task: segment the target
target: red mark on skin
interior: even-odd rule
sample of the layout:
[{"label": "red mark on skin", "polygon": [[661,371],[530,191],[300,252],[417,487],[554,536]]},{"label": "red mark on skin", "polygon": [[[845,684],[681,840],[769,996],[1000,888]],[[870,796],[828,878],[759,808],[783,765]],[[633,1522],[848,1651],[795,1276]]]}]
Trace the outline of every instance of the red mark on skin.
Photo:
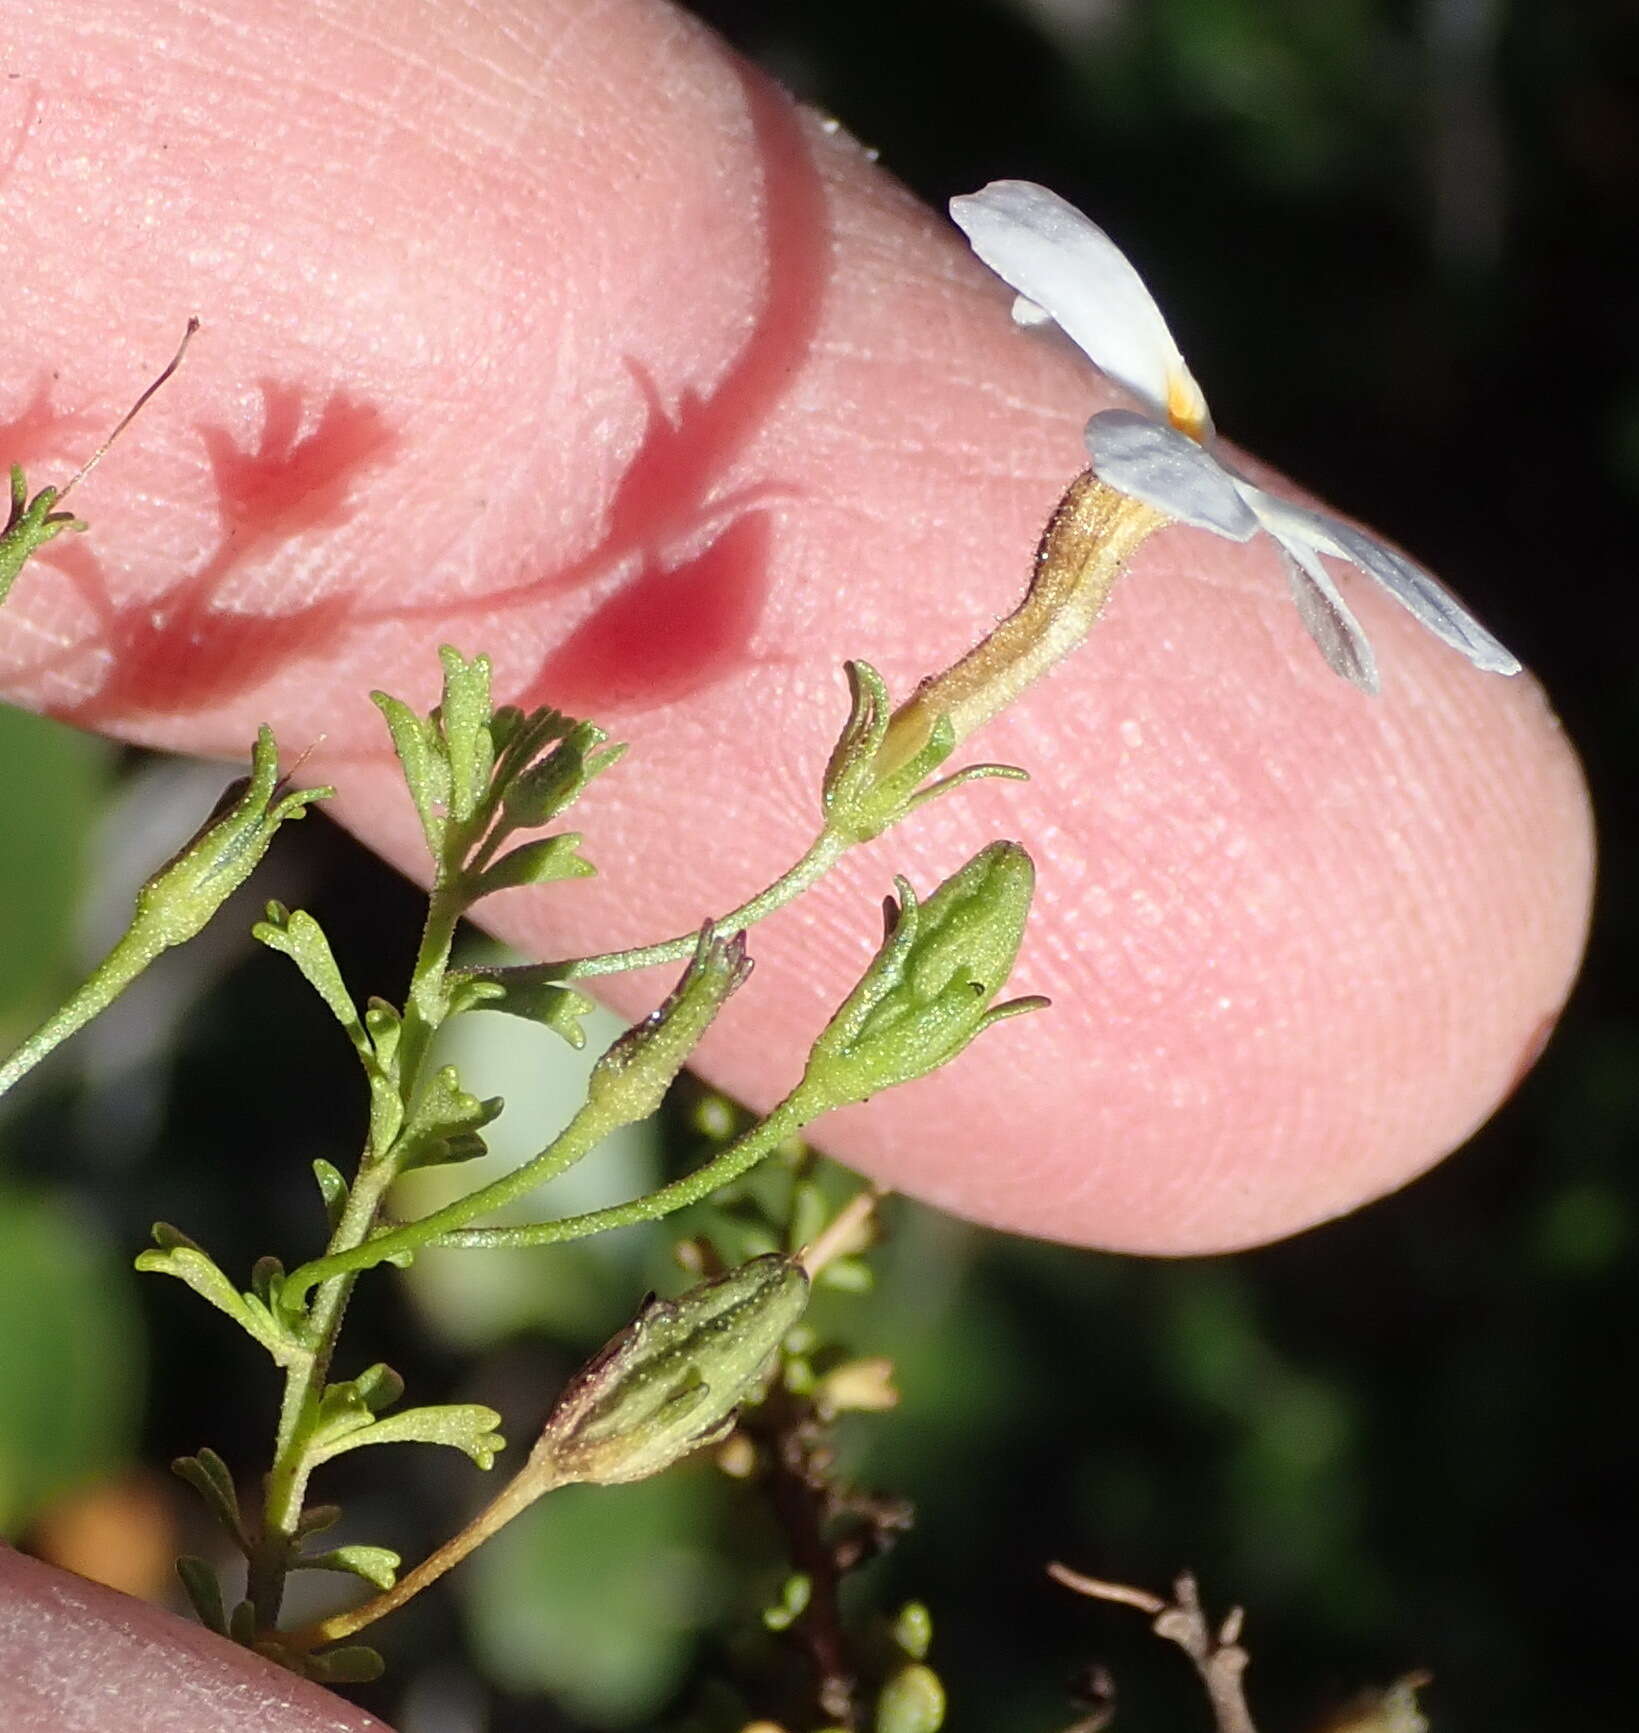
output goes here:
[{"label": "red mark on skin", "polygon": [[738,662],[761,614],[766,594],[771,523],[767,511],[751,511],[736,519],[693,558],[669,562],[651,561],[578,627],[543,663],[530,687],[550,694],[557,706],[582,713],[651,707],[669,703],[697,688],[700,670],[720,670]]},{"label": "red mark on skin", "polygon": [[[105,727],[140,714],[185,715],[212,708],[259,687],[302,657],[332,651],[350,616],[352,599],[344,593],[301,607],[262,612],[220,608],[216,601],[226,582],[252,558],[303,532],[337,527],[351,517],[350,492],[360,472],[390,456],[397,442],[376,409],[341,392],[331,395],[315,419],[306,415],[302,393],[295,387],[263,382],[263,427],[255,448],[240,448],[220,426],[200,428],[217,487],[223,529],[217,545],[199,567],[160,594],[120,607],[91,550],[61,538],[47,551],[50,561],[66,574],[99,623],[94,632],[53,659],[64,667],[94,648],[109,657],[101,686],[61,714],[81,725]],[[50,665],[35,667],[34,675],[53,671]]]},{"label": "red mark on skin", "polygon": [[213,708],[263,684],[275,670],[333,643],[348,614],[346,597],[327,598],[307,607],[274,615],[214,611],[192,576],[148,604],[116,607],[105,574],[91,547],[79,540],[64,545],[53,561],[103,623],[96,641],[113,658],[102,686],[82,701],[55,711],[62,718],[90,728],[139,714],[187,715]]},{"label": "red mark on skin", "polygon": [[[71,454],[74,441],[88,437],[96,428],[97,420],[87,412],[61,412],[52,407],[50,378],[43,375],[37,382],[29,399],[14,415],[0,420],[0,467],[6,468],[15,463],[27,468],[43,458]],[[31,487],[42,485],[30,476]]]},{"label": "red mark on skin", "polygon": [[392,454],[397,442],[375,409],[338,392],[313,419],[295,387],[264,383],[264,425],[255,449],[240,449],[224,428],[200,429],[219,492],[221,540],[198,568],[158,595],[120,607],[94,558],[60,538],[46,553],[75,585],[98,621],[93,632],[21,674],[24,679],[82,666],[93,656],[106,665],[100,687],[65,713],[80,724],[107,727],[137,715],[188,715],[252,691],[307,655],[334,655],[341,639],[362,624],[428,617],[444,632],[455,618],[505,623],[505,617],[585,586],[611,586],[588,617],[513,687],[513,700],[527,706],[562,701],[569,691],[589,710],[636,710],[669,703],[721,681],[746,665],[767,596],[773,484],[726,490],[721,483],[799,377],[817,331],[832,254],[822,181],[794,107],[773,85],[748,67],[740,75],[760,163],[766,264],[760,304],[737,354],[708,392],[685,391],[669,412],[648,370],[634,360],[627,365],[647,413],[643,437],[610,499],[597,546],[569,564],[466,600],[370,612],[343,595],[294,610],[243,612],[218,606],[221,589],[251,558],[296,535],[343,523],[357,475]]},{"label": "red mark on skin", "polygon": [[[766,603],[771,526],[767,511],[754,509],[781,490],[771,485],[719,492],[719,483],[779,405],[808,357],[818,326],[832,254],[822,181],[795,109],[780,91],[752,68],[741,67],[740,76],[761,167],[766,267],[760,305],[738,353],[709,392],[686,390],[669,413],[648,370],[634,359],[626,364],[648,413],[644,433],[609,502],[603,532],[594,548],[568,565],[462,602],[458,614],[486,619],[636,569],[562,642],[511,693],[520,706],[571,703],[594,712],[639,711],[672,702],[717,683],[749,663],[751,642]],[[703,549],[701,533],[720,523]]]},{"label": "red mark on skin", "polygon": [[219,505],[229,536],[241,538],[234,560],[244,559],[244,543],[284,539],[309,530],[336,527],[352,516],[346,500],[360,471],[390,456],[397,443],[377,409],[338,390],[325,404],[316,422],[304,433],[304,403],[300,389],[263,380],[264,417],[260,441],[255,450],[240,450],[226,429],[205,425],[200,429],[218,488]]}]

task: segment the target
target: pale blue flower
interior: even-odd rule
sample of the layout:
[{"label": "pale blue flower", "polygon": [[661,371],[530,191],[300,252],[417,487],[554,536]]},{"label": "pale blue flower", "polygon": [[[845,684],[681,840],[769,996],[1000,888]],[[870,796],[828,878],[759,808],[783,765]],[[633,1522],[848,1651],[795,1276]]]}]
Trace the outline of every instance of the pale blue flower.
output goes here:
[{"label": "pale blue flower", "polygon": [[999,181],[951,201],[951,211],[979,258],[1018,293],[1014,316],[1023,324],[1055,322],[1103,371],[1140,401],[1144,411],[1108,410],[1092,416],[1085,433],[1093,471],[1105,484],[1181,522],[1241,543],[1265,531],[1283,552],[1293,596],[1305,626],[1332,669],[1371,693],[1379,688],[1371,645],[1325,566],[1323,556],[1343,560],[1372,578],[1434,634],[1483,670],[1512,675],[1522,666],[1427,570],[1341,518],[1286,502],[1245,479],[1219,452],[1208,407],[1153,299],[1135,269],[1103,231],[1067,202],[1033,182]]}]

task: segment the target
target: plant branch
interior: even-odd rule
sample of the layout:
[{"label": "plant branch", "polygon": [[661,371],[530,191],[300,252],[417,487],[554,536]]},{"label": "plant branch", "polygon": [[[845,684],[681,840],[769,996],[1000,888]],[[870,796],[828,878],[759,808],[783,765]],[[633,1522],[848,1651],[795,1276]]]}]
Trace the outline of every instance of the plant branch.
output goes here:
[{"label": "plant branch", "polygon": [[1142,1589],[1089,1577],[1056,1563],[1048,1566],[1048,1574],[1065,1586],[1088,1597],[1134,1607],[1150,1616],[1154,1632],[1182,1649],[1196,1669],[1213,1711],[1217,1733],[1258,1733],[1245,1700],[1243,1676],[1250,1657],[1240,1643],[1243,1621],[1243,1609],[1234,1606],[1215,1630],[1208,1621],[1193,1574],[1183,1572],[1174,1583],[1173,1599],[1169,1602]]},{"label": "plant branch", "polygon": [[[846,851],[848,841],[828,829],[823,830],[800,859],[764,889],[712,923],[714,933],[723,938],[730,938],[794,900],[822,877]],[[692,954],[698,942],[699,928],[655,944],[598,954],[566,962],[554,970],[554,978],[566,981],[597,977],[683,960]]]},{"label": "plant branch", "polygon": [[499,1246],[517,1247],[561,1243],[645,1221],[656,1220],[696,1203],[747,1173],[787,1138],[796,1135],[819,1111],[796,1092],[703,1167],[647,1195],[623,1204],[552,1221],[497,1228],[439,1232],[428,1244],[469,1249]]}]

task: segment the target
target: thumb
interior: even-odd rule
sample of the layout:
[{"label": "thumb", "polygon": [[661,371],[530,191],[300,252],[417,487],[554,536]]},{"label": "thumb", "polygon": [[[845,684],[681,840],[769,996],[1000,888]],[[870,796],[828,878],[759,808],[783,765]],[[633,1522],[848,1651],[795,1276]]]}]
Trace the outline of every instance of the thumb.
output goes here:
[{"label": "thumb", "polygon": [[143,1733],[185,1728],[188,1733],[238,1733],[253,1726],[261,1733],[387,1733],[380,1721],[246,1649],[137,1600],[26,1557],[0,1544],[0,1650],[6,1661],[0,1692],[6,1727],[25,1733],[54,1729]]},{"label": "thumb", "polygon": [[[76,496],[96,535],[55,544],[0,618],[0,671],[13,694],[89,725],[188,751],[240,751],[264,718],[293,746],[327,734],[348,825],[414,872],[413,828],[364,695],[373,685],[430,700],[439,641],[493,653],[502,697],[591,713],[635,748],[584,806],[597,882],[498,901],[495,928],[541,956],[665,937],[739,901],[797,856],[814,831],[817,773],[841,717],[840,660],[864,655],[904,694],[1016,600],[1040,526],[1080,463],[1080,425],[1111,389],[1063,353],[1015,332],[995,283],[845,136],[799,111],[686,17],[649,0],[589,9],[561,0],[361,6],[349,0],[14,0],[0,123],[11,282],[0,369],[12,422],[4,453],[40,466],[77,451],[194,312],[205,336],[134,442]],[[755,938],[760,974],[702,1056],[707,1075],[756,1104],[774,1100],[871,948],[872,910],[896,868],[924,887],[998,833],[1022,838],[1042,867],[1038,915],[1015,979],[1057,1009],[992,1031],[947,1072],[835,1119],[821,1141],[891,1184],[1006,1228],[1151,1252],[1214,1251],[1288,1233],[1401,1184],[1485,1119],[1541,1042],[1569,987],[1587,919],[1592,843],[1580,774],[1538,688],[1478,673],[1361,585],[1348,594],[1376,643],[1385,691],[1372,701],[1332,677],[1303,636],[1266,538],[1239,546],[1176,526],[1144,545],[1089,646],[985,734],[982,753],[1029,766],[1032,785],[960,795],[871,847]],[[624,1010],[651,1003],[663,984],[639,978],[610,988]]]}]

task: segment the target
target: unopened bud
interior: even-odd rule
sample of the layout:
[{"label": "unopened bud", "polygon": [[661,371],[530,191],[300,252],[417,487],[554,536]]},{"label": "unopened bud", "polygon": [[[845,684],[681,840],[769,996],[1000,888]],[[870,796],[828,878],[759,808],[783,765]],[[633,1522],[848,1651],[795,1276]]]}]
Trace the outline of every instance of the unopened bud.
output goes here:
[{"label": "unopened bud", "polygon": [[611,1126],[642,1120],[658,1110],[670,1086],[728,997],[748,978],[751,968],[743,933],[718,938],[709,925],[701,932],[694,955],[680,982],[656,1010],[617,1039],[595,1066],[586,1092],[589,1104],[603,1113]]},{"label": "unopened bud", "polygon": [[276,743],[270,728],[262,727],[253,751],[251,775],[230,786],[199,833],[141,886],[127,942],[153,955],[196,936],[260,862],[281,823],[300,816],[309,803],[332,794],[328,788],[279,792]]},{"label": "unopened bud", "polygon": [[995,842],[978,854],[920,904],[906,880],[896,880],[900,902],[888,906],[888,935],[865,975],[815,1044],[802,1087],[831,1107],[862,1101],[881,1089],[928,1074],[953,1058],[992,1022],[1046,1004],[1036,996],[993,1006],[991,1001],[1007,980],[1020,945],[1033,894],[1034,869],[1028,853],[1015,842]]},{"label": "unopened bud", "polygon": [[531,1456],[531,1468],[554,1483],[617,1484],[647,1478],[698,1449],[720,1441],[732,1426],[738,1404],[747,1396],[808,1303],[808,1276],[795,1259],[770,1253],[689,1290],[675,1300],[650,1300],[626,1328],[573,1377],[554,1409]]}]

